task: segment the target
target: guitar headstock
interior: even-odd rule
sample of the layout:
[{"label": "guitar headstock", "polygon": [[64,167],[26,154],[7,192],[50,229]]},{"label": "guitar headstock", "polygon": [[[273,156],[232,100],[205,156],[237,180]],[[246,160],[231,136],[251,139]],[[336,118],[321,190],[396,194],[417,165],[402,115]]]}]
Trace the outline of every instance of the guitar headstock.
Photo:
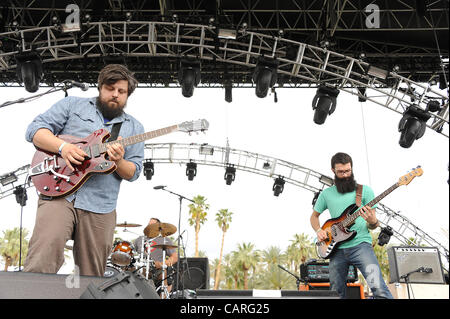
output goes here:
[{"label": "guitar headstock", "polygon": [[199,119],[201,120],[191,121],[187,121],[180,124],[178,124],[178,130],[181,131],[186,132],[188,133],[202,131],[200,132],[206,131],[209,127],[209,123],[208,121],[204,119]]},{"label": "guitar headstock", "polygon": [[410,172],[407,174],[406,174],[399,178],[399,185],[407,185],[417,176],[421,176],[423,173],[423,171],[421,167],[419,165],[418,167],[414,169]]}]

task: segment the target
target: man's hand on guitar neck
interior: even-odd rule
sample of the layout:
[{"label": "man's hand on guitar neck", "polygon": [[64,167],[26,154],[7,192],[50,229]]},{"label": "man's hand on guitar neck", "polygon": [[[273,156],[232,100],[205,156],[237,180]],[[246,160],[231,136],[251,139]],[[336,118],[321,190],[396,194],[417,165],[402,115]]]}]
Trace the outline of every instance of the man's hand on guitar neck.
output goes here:
[{"label": "man's hand on guitar neck", "polygon": [[379,224],[378,220],[376,216],[376,210],[368,206],[364,206],[361,208],[361,212],[360,214],[363,219],[366,220],[369,229],[375,229],[378,225]]}]

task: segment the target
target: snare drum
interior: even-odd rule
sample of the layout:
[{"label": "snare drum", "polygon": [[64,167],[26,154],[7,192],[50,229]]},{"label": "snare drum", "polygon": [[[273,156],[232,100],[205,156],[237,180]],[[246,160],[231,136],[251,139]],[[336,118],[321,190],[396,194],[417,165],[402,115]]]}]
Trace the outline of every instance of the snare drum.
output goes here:
[{"label": "snare drum", "polygon": [[115,265],[122,266],[126,266],[130,265],[133,259],[134,248],[133,244],[127,241],[118,241],[114,246],[113,251],[111,255],[111,262]]}]

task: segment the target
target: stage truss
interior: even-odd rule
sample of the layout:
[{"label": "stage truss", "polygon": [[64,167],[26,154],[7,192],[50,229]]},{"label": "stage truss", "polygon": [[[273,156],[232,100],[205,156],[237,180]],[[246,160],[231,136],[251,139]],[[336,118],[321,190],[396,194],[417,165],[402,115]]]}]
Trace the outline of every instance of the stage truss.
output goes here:
[{"label": "stage truss", "polygon": [[[282,83],[278,82],[277,88],[286,87],[314,87],[321,85],[333,87],[377,104],[402,115],[411,103],[426,111],[428,102],[435,100],[441,104],[441,110],[436,114],[430,112],[431,118],[427,124],[428,128],[448,137],[449,109],[448,96],[436,88],[432,83],[418,83],[400,75],[394,70],[375,69],[362,58],[347,56],[330,50],[325,47],[318,47],[276,36],[247,31],[246,29],[232,30],[221,29],[213,25],[207,25],[167,22],[151,22],[119,21],[82,23],[82,31],[65,33],[55,26],[39,27],[2,33],[0,37],[8,40],[12,49],[0,52],[0,71],[8,71],[16,68],[15,56],[22,52],[36,51],[41,57],[44,64],[59,61],[97,58],[115,62],[123,61],[123,57],[178,59],[188,57],[209,62],[209,68],[202,69],[203,87],[221,87],[229,80],[224,76],[220,83],[207,81],[208,75],[230,66],[234,68],[232,82],[234,87],[246,86],[259,57],[274,58],[279,62],[278,75],[288,80]],[[143,86],[154,87],[165,87],[176,82],[176,69],[172,74],[162,67],[160,72],[153,70],[151,74],[145,70],[151,65],[142,64],[136,72]],[[59,71],[54,70],[45,79],[51,86],[69,76],[64,68]],[[91,74],[90,85],[95,85],[99,70]],[[77,72],[71,72],[70,76],[72,80],[77,80]],[[211,62],[217,63],[217,69],[211,68]],[[4,87],[16,85],[12,83],[3,83]],[[235,68],[239,68],[241,73],[237,73]],[[86,73],[85,69],[78,73]],[[243,80],[239,82],[239,74]]]}]

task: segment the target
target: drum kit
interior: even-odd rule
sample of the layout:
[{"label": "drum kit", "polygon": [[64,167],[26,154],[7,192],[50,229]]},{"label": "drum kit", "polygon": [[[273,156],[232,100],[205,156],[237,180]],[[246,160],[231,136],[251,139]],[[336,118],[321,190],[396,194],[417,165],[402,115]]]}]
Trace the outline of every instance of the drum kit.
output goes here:
[{"label": "drum kit", "polygon": [[[167,283],[167,278],[174,276],[174,271],[170,274],[167,270],[168,266],[163,262],[162,263],[161,270],[156,267],[156,260],[151,259],[151,250],[156,249],[161,249],[163,254],[162,260],[165,261],[167,250],[179,247],[171,242],[167,237],[173,234],[177,231],[177,227],[168,223],[157,223],[147,225],[143,232],[145,236],[141,236],[141,245],[139,251],[132,242],[121,240],[116,241],[113,245],[112,251],[108,259],[104,277],[112,277],[117,275],[118,273],[128,271],[137,272],[147,280],[152,280],[156,288],[156,292],[160,295],[162,299],[170,299],[170,294]],[[126,229],[129,227],[139,227],[143,225],[125,222],[116,224],[116,227],[124,227],[123,231],[127,231],[136,234]],[[156,239],[158,244],[153,244]]]}]

